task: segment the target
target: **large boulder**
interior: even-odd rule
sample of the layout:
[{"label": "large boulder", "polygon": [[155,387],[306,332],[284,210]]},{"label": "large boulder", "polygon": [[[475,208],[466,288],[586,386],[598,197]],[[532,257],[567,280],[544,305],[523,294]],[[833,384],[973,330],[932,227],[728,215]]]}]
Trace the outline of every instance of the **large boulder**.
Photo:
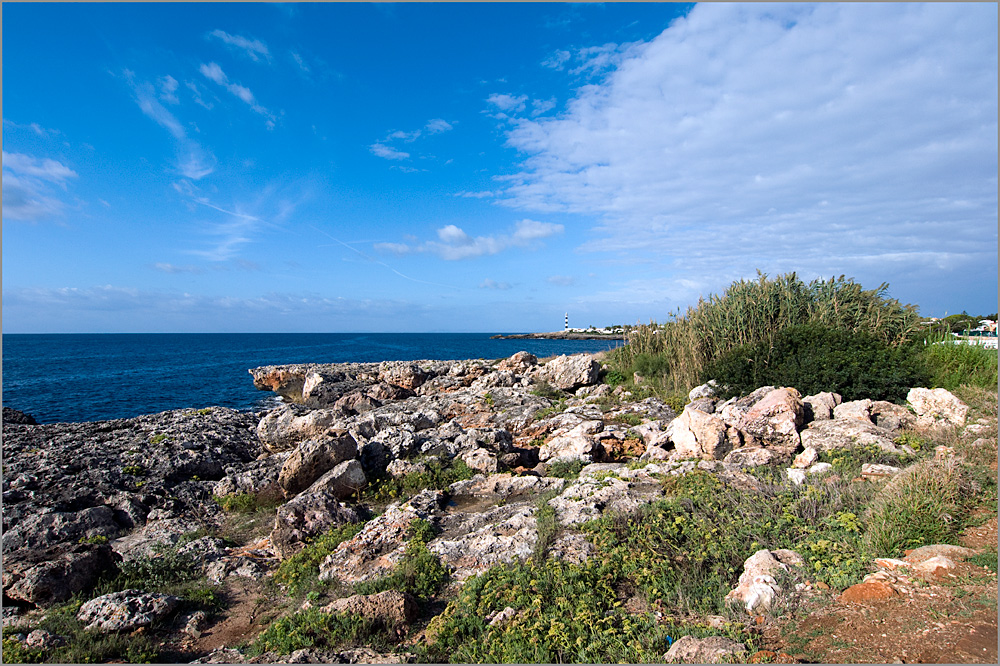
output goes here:
[{"label": "large boulder", "polygon": [[717,415],[704,412],[687,405],[679,417],[670,422],[666,432],[675,449],[674,455],[678,458],[699,458],[707,460],[720,460],[728,454],[731,448],[726,435],[726,423]]},{"label": "large boulder", "polygon": [[65,601],[75,593],[88,590],[94,586],[102,574],[114,572],[121,557],[106,544],[75,544],[66,548],[57,546],[42,550],[23,550],[4,558],[3,579],[3,593],[5,597],[37,605]]},{"label": "large boulder", "polygon": [[802,444],[806,449],[812,448],[819,452],[837,449],[844,449],[871,444],[887,452],[898,453],[899,451],[893,442],[892,432],[867,421],[856,419],[833,419],[822,421],[815,421],[800,433]]},{"label": "large boulder", "polygon": [[834,419],[855,419],[863,421],[873,422],[871,418],[871,413],[873,401],[869,399],[863,399],[854,401],[844,402],[834,408]]},{"label": "large boulder", "polygon": [[103,633],[129,631],[150,625],[154,622],[168,615],[177,608],[181,600],[177,597],[158,593],[147,593],[139,590],[132,589],[101,596],[86,602],[81,606],[77,614],[77,619],[86,624],[86,629]]},{"label": "large boulder", "polygon": [[510,371],[518,375],[522,375],[532,368],[536,366],[538,361],[536,356],[524,351],[520,351],[508,358],[503,360],[498,364],[497,369],[503,371],[503,370]]},{"label": "large boulder", "polygon": [[804,410],[804,418],[805,422],[810,422],[816,420],[828,420],[833,418],[834,409],[842,402],[842,398],[840,394],[828,392],[823,392],[802,398]]},{"label": "large boulder", "polygon": [[401,362],[385,362],[380,365],[378,376],[379,381],[407,390],[411,391],[422,385],[430,376],[416,364]]},{"label": "large boulder", "polygon": [[519,503],[513,503],[500,506],[492,506],[481,512],[473,511],[445,516],[440,524],[444,534],[428,543],[428,549],[439,556],[442,561],[453,569],[453,579],[460,580],[481,573],[494,566],[524,560],[532,555],[538,538],[535,506]]},{"label": "large boulder", "polygon": [[725,663],[731,663],[743,657],[746,651],[745,647],[740,643],[724,636],[711,636],[700,639],[690,635],[685,635],[672,643],[671,647],[663,657],[664,663],[700,663],[704,664]]},{"label": "large boulder", "polygon": [[356,457],[358,453],[357,443],[348,431],[339,429],[328,432],[325,438],[307,440],[299,444],[284,463],[278,477],[278,482],[288,498],[307,488],[324,474],[343,462]]},{"label": "large boulder", "polygon": [[341,500],[356,496],[359,490],[367,486],[367,479],[360,461],[356,459],[350,459],[337,464],[334,468],[325,473],[310,486],[307,492],[317,492],[329,494]]},{"label": "large boulder", "polygon": [[935,389],[913,388],[907,393],[907,401],[913,408],[920,425],[934,425],[942,423],[962,427],[965,423],[969,407],[947,390],[940,388]]},{"label": "large boulder", "polygon": [[562,390],[572,391],[584,386],[588,386],[597,383],[601,365],[590,355],[586,354],[579,354],[570,356],[562,355],[551,360],[539,369],[536,374],[536,378],[547,382],[556,388]]},{"label": "large boulder", "polygon": [[797,448],[800,442],[798,431],[803,422],[804,412],[802,400],[797,390],[793,388],[778,388],[769,392],[749,409],[736,424],[736,428],[752,438],[756,442],[770,448],[780,449],[790,454]]},{"label": "large boulder", "polygon": [[416,601],[410,594],[396,590],[388,590],[372,595],[356,595],[336,600],[321,609],[326,613],[347,613],[360,616],[389,628],[393,628],[408,624],[416,618],[419,612],[419,607]]},{"label": "large boulder", "polygon": [[280,452],[294,448],[298,443],[308,439],[315,439],[324,436],[329,430],[337,428],[343,416],[341,410],[327,409],[316,409],[303,414],[297,409],[285,405],[266,414],[259,422],[256,430],[259,440],[269,451]]},{"label": "large boulder", "polygon": [[539,449],[538,456],[540,461],[545,462],[580,460],[588,463],[600,459],[604,451],[595,435],[604,428],[602,421],[585,421],[568,430],[551,438]]},{"label": "large boulder", "polygon": [[350,584],[373,579],[388,575],[403,557],[411,523],[421,518],[426,518],[427,514],[414,507],[412,499],[410,503],[389,505],[385,512],[369,521],[360,532],[351,539],[340,544],[335,551],[326,557],[320,566],[320,579]]},{"label": "large boulder", "polygon": [[339,501],[334,495],[323,492],[305,492],[279,507],[270,537],[272,546],[280,558],[284,559],[289,557],[302,549],[305,542],[340,525],[359,522],[360,518],[355,510]]}]

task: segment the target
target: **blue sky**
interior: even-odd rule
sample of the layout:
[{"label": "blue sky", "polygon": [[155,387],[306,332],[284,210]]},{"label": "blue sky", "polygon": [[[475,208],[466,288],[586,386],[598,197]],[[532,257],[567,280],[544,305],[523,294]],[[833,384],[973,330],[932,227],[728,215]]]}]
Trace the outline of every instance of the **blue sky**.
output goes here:
[{"label": "blue sky", "polygon": [[3,332],[476,331],[558,330],[567,311],[574,327],[659,320],[740,278],[796,271],[805,279],[845,274],[872,288],[888,281],[891,295],[929,315],[994,312],[997,304],[997,4],[299,4],[3,4]]}]

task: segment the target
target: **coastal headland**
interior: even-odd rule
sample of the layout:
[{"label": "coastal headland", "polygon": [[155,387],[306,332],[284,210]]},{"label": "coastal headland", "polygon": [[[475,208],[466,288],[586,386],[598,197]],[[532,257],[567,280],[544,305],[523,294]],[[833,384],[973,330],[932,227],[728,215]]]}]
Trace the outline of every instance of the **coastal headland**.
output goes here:
[{"label": "coastal headland", "polygon": [[[308,663],[757,662],[996,662],[996,517],[991,513],[973,521],[961,507],[940,504],[961,487],[996,498],[996,394],[911,388],[904,404],[768,386],[725,400],[708,383],[669,403],[639,384],[616,381],[600,355],[576,354],[544,360],[522,351],[505,359],[281,365],[250,369],[255,387],[282,395],[283,405],[257,413],[206,406],[101,422],[45,423],[3,408],[4,662]],[[918,518],[935,529],[916,549],[903,537],[868,556],[859,545],[881,524],[907,526]],[[934,486],[936,507],[910,519],[888,520],[907,507],[898,497]]]},{"label": "coastal headland", "polygon": [[621,333],[612,333],[569,331],[557,331],[553,332],[547,332],[516,334],[500,334],[491,336],[491,339],[539,339],[562,340],[611,340],[624,341],[624,335]]}]

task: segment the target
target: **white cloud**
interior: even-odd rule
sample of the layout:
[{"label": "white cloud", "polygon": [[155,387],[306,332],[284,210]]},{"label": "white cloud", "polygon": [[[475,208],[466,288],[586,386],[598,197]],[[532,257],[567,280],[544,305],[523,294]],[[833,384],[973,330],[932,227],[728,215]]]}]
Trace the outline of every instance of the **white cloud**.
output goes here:
[{"label": "white cloud", "polygon": [[77,173],[62,163],[48,158],[38,158],[24,154],[2,151],[2,182],[3,197],[2,210],[4,218],[8,219],[33,222],[62,215],[65,205],[52,189],[53,184],[65,191],[67,187],[67,179],[77,178]]},{"label": "white cloud", "polygon": [[411,245],[398,243],[378,243],[373,246],[377,251],[388,252],[398,255],[418,253],[429,253],[450,261],[493,255],[511,248],[534,249],[540,247],[542,240],[560,234],[564,231],[563,225],[542,222],[525,219],[516,223],[511,233],[485,236],[470,236],[466,231],[455,225],[450,224],[438,229],[436,233],[438,240]]},{"label": "white cloud", "polygon": [[[856,277],[875,284],[903,274],[904,267],[942,266],[963,257],[995,283],[997,224],[997,5],[825,3],[806,5],[714,4],[699,4],[652,41],[620,48],[607,45],[584,51],[583,73],[607,72],[599,82],[579,88],[558,118],[521,119],[508,132],[508,144],[528,155],[519,173],[505,181],[506,204],[522,210],[581,214],[599,220],[599,238],[585,244],[584,250],[616,253],[624,259],[658,265],[677,279],[697,280],[712,274],[711,289],[723,288],[733,277],[788,270],[825,276],[858,270]],[[499,110],[518,109],[525,99],[496,95],[489,100]]]},{"label": "white cloud", "polygon": [[304,59],[299,53],[290,50],[289,54],[291,58],[300,69],[304,73],[309,74],[311,71],[310,67],[307,64]]},{"label": "white cloud", "polygon": [[523,112],[526,107],[527,96],[523,95],[514,95],[493,93],[486,99],[487,103],[495,107],[501,111],[509,113],[516,113]]},{"label": "white cloud", "polygon": [[160,99],[171,104],[179,104],[179,100],[175,94],[179,86],[178,81],[169,75],[159,78],[160,90]]},{"label": "white cloud", "polygon": [[564,50],[558,50],[540,63],[545,67],[557,70],[563,70],[566,64],[571,58],[571,52]]},{"label": "white cloud", "polygon": [[220,29],[217,29],[208,34],[210,37],[214,37],[220,40],[235,51],[240,53],[248,57],[255,62],[265,61],[270,62],[271,56],[268,47],[261,41],[256,39],[252,39],[238,35],[231,35]]},{"label": "white cloud", "polygon": [[136,102],[144,114],[169,132],[175,140],[176,160],[176,170],[185,177],[197,180],[206,176],[214,171],[216,161],[214,155],[188,136],[186,131],[177,118],[160,103],[153,85],[148,82],[138,82],[131,71],[125,70],[124,75],[134,93]]},{"label": "white cloud", "polygon": [[370,152],[379,157],[392,160],[402,160],[410,158],[410,154],[385,145],[381,143],[376,143],[370,146]]},{"label": "white cloud", "polygon": [[266,124],[269,129],[273,129],[275,125],[275,117],[269,110],[258,103],[250,89],[242,85],[230,82],[228,77],[217,63],[212,62],[208,64],[202,64],[199,69],[203,76],[224,87],[232,94],[251,107],[253,111],[268,118]]},{"label": "white cloud", "polygon": [[430,134],[436,134],[448,131],[453,129],[453,125],[445,120],[439,118],[430,120],[425,127],[426,131]]}]

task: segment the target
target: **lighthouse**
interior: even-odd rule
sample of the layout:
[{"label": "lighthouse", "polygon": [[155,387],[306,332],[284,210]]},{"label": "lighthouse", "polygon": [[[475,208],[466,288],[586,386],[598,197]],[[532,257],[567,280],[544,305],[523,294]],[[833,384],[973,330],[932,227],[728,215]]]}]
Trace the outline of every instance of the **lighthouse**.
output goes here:
[{"label": "lighthouse", "polygon": [[567,331],[569,330],[568,317],[568,311],[565,315],[565,319],[564,330]]}]

